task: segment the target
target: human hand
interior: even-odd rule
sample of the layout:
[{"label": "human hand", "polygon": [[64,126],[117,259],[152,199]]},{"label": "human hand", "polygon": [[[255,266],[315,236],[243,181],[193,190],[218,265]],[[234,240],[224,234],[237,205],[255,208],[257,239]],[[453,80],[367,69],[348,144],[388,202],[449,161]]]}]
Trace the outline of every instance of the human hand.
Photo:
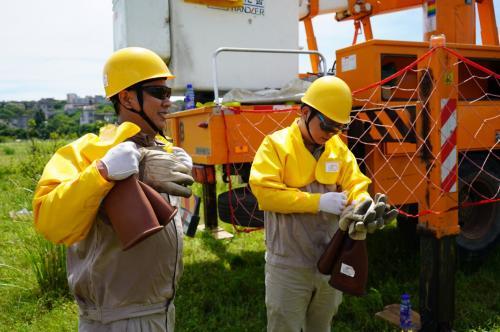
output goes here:
[{"label": "human hand", "polygon": [[182,162],[175,157],[174,154],[168,153],[161,149],[148,149],[144,148],[140,150],[142,154],[141,167],[142,181],[152,187],[159,192],[169,194],[175,196],[189,197],[192,193],[190,188],[186,187],[192,184],[194,180],[190,174],[190,169]]},{"label": "human hand", "polygon": [[344,209],[346,205],[347,201],[347,197],[345,192],[337,193],[339,192],[328,192],[320,195],[320,199],[319,206],[319,210],[325,212],[340,215]]},{"label": "human hand", "polygon": [[185,150],[179,147],[174,147],[176,146],[172,147],[172,152],[175,156],[178,159],[191,170],[193,166],[192,158],[187,154]]},{"label": "human hand", "polygon": [[134,174],[138,173],[139,169],[139,160],[141,155],[136,146],[133,142],[128,141],[120,143],[109,150],[107,152],[100,160],[100,162],[105,165],[106,171],[102,173],[106,180],[122,180]]}]

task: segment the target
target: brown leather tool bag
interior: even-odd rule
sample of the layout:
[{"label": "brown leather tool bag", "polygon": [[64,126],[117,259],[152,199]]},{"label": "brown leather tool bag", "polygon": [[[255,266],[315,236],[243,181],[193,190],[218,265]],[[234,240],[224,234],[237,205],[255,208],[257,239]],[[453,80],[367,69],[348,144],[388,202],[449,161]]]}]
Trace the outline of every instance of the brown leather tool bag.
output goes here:
[{"label": "brown leather tool bag", "polygon": [[329,283],[331,286],[345,293],[356,296],[362,296],[366,294],[366,287],[368,275],[368,254],[366,244],[366,240],[354,240],[350,238],[348,234],[344,232],[344,238],[340,252],[340,253],[331,271],[331,276]]},{"label": "brown leather tool bag", "polygon": [[161,230],[175,215],[177,208],[173,207],[153,189],[145,184],[138,181],[134,175],[128,178],[117,182],[105,198],[103,204],[105,211],[122,245],[123,250],[129,249],[149,236]]},{"label": "brown leather tool bag", "polygon": [[151,187],[144,183],[140,181],[138,182],[145,194],[154,211],[160,225],[165,226],[170,222],[178,211],[177,207],[174,207],[169,203],[167,194],[164,199],[164,197]]},{"label": "brown leather tool bag", "polygon": [[326,275],[330,275],[340,253],[341,248],[345,238],[346,232],[338,229],[330,241],[326,249],[323,253],[318,261],[317,265],[319,272]]}]

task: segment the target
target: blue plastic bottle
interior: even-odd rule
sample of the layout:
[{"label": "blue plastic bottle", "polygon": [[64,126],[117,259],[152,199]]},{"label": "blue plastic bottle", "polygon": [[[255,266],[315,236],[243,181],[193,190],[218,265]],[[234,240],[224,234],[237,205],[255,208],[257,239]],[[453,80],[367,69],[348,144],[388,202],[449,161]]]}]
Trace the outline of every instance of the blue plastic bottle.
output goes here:
[{"label": "blue plastic bottle", "polygon": [[186,89],[184,101],[184,108],[187,109],[191,109],[195,108],[195,104],[194,91],[193,87],[191,83],[188,83],[186,87]]},{"label": "blue plastic bottle", "polygon": [[406,294],[402,294],[401,298],[400,311],[400,325],[401,331],[412,331],[411,310],[411,308],[410,295],[405,293]]}]

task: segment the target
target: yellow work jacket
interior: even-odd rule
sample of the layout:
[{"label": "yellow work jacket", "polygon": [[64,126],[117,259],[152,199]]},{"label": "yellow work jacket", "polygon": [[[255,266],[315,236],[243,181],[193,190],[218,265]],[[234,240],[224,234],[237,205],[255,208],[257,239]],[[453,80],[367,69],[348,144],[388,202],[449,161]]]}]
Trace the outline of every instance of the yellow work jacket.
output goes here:
[{"label": "yellow work jacket", "polygon": [[128,122],[124,122],[120,126],[110,125],[101,128],[99,135],[87,134],[73,142],[57,150],[47,164],[39,181],[34,194],[33,205],[35,229],[53,243],[62,243],[69,245],[81,240],[87,235],[95,219],[102,200],[111,189],[114,183],[106,181],[100,174],[96,166],[96,161],[102,158],[109,149],[140,132],[140,128],[135,124]]},{"label": "yellow work jacket", "polygon": [[261,210],[282,213],[317,213],[319,209],[319,203],[320,193],[311,193],[298,189],[308,185],[315,181],[327,185],[336,184],[340,191],[347,191],[350,203],[354,200],[360,201],[370,196],[366,190],[371,181],[360,171],[355,157],[345,144],[338,136],[334,136],[326,142],[324,151],[317,161],[305,145],[296,120],[290,126],[265,137],[256,154],[252,166],[249,182],[253,192],[257,199]]}]

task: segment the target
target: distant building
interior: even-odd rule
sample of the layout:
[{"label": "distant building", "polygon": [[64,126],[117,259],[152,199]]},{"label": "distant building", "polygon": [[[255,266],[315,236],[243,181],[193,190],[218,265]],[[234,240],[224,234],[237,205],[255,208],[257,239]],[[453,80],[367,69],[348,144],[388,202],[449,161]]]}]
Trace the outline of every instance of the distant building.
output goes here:
[{"label": "distant building", "polygon": [[97,121],[103,121],[109,123],[110,123],[114,122],[116,117],[114,112],[110,112],[98,113],[96,112],[96,108],[93,106],[84,106],[80,115],[80,125],[83,125],[93,123]]},{"label": "distant building", "polygon": [[90,96],[80,97],[74,93],[67,93],[66,104],[64,108],[65,113],[71,115],[75,113],[80,110],[82,110],[86,107],[90,106],[94,106],[94,110],[97,105],[108,104],[110,102],[102,96],[97,95],[95,96]]},{"label": "distant building", "polygon": [[89,108],[85,109],[83,109],[80,115],[80,125],[89,124],[95,122],[95,109]]},{"label": "distant building", "polygon": [[28,127],[28,122],[30,119],[31,118],[27,115],[21,115],[16,118],[12,118],[10,121],[13,126],[17,128],[23,129],[27,129]]},{"label": "distant building", "polygon": [[44,98],[35,103],[34,107],[34,111],[41,110],[46,118],[44,119],[48,119],[53,116],[56,112],[55,110],[56,100],[52,98]]},{"label": "distant building", "polygon": [[93,97],[95,98],[94,99],[95,103],[100,104],[111,104],[111,102],[103,96],[97,95]]},{"label": "distant building", "polygon": [[75,104],[78,98],[77,94],[73,93],[68,93],[67,96],[66,100],[68,104]]}]

